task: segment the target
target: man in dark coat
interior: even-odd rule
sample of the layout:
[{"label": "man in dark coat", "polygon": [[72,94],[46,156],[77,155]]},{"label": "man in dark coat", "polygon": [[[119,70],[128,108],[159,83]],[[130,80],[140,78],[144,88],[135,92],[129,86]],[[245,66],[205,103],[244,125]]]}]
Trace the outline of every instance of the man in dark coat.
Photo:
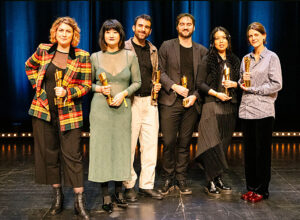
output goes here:
[{"label": "man in dark coat", "polygon": [[[178,15],[176,21],[176,28],[178,32],[178,38],[173,39],[163,42],[159,51],[159,68],[161,71],[161,81],[162,87],[159,98],[160,110],[160,124],[163,135],[163,163],[162,163],[164,183],[160,190],[161,193],[165,195],[169,193],[170,190],[174,188],[174,183],[179,189],[181,194],[192,194],[191,190],[188,186],[186,181],[187,175],[187,169],[189,161],[189,146],[197,119],[201,108],[199,100],[200,98],[196,88],[196,84],[197,76],[201,68],[203,57],[207,54],[207,49],[203,46],[192,41],[192,35],[195,29],[195,18],[190,14],[184,13]],[[186,78],[186,85],[182,85],[182,77]]]}]

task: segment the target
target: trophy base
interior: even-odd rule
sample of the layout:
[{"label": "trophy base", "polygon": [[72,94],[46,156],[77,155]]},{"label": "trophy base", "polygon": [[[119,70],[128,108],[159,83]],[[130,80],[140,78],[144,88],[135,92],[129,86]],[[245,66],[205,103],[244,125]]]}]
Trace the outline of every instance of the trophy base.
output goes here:
[{"label": "trophy base", "polygon": [[151,105],[155,106],[159,105],[157,103],[158,95],[156,92],[155,94],[152,90],[151,97]]},{"label": "trophy base", "polygon": [[183,100],[183,106],[186,107],[187,107],[187,106],[189,102],[189,100]]},{"label": "trophy base", "polygon": [[107,97],[106,100],[109,106],[111,105],[113,101],[113,97],[111,96],[109,97]]},{"label": "trophy base", "polygon": [[60,106],[64,104],[64,102],[62,98],[54,98],[54,104],[58,106]]}]

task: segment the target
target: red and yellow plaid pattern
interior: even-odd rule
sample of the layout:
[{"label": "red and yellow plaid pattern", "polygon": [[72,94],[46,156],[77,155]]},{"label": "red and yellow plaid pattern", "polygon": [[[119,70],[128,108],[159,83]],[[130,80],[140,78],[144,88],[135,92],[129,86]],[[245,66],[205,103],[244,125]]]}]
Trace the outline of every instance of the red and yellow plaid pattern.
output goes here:
[{"label": "red and yellow plaid pattern", "polygon": [[[80,97],[84,96],[91,88],[91,66],[89,53],[83,50],[77,48],[73,48],[75,52],[75,59],[72,59],[69,54],[67,65],[64,77],[61,85],[67,90],[67,94],[63,104],[57,106],[59,115],[60,125],[61,132],[81,127],[83,125],[82,106]],[[52,59],[55,53],[54,49],[51,53],[49,50],[55,45],[51,44],[40,44],[36,51],[25,63],[25,71],[32,86],[36,91],[36,92],[29,110],[29,114],[33,116],[48,121],[52,120],[51,119],[46,91],[42,87],[44,77],[46,70]]]}]

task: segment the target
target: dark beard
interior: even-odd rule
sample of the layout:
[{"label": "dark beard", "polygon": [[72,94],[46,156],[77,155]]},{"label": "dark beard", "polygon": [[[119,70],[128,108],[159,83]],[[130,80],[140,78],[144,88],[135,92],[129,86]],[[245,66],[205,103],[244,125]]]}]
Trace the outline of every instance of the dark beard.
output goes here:
[{"label": "dark beard", "polygon": [[135,34],[134,34],[137,39],[140,40],[146,40],[147,39],[149,35],[147,37],[147,34],[143,34],[146,36],[142,39],[143,38],[139,38],[138,34],[139,36],[139,33]]},{"label": "dark beard", "polygon": [[185,38],[190,38],[192,35],[194,31],[191,32],[187,35],[186,36],[181,33],[178,33],[180,37]]}]

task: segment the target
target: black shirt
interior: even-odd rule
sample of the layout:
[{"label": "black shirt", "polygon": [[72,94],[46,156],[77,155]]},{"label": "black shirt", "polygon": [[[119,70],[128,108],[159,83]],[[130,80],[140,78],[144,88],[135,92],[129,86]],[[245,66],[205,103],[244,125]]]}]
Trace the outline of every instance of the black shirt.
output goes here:
[{"label": "black shirt", "polygon": [[187,87],[189,90],[189,96],[194,90],[194,77],[193,58],[193,49],[192,47],[188,48],[186,48],[180,45],[180,60],[181,78],[184,74],[187,78]]},{"label": "black shirt", "polygon": [[151,95],[152,81],[152,72],[153,70],[151,61],[150,56],[150,47],[147,42],[146,45],[143,47],[134,43],[132,39],[131,41],[137,55],[140,69],[141,77],[141,81],[142,83],[140,89],[135,92],[135,95],[149,96]]},{"label": "black shirt", "polygon": [[44,79],[45,86],[45,90],[47,94],[47,96],[49,107],[50,112],[56,114],[54,115],[58,115],[58,111],[57,108],[54,103],[55,103],[54,100],[56,97],[54,88],[56,87],[55,74],[56,71],[62,71],[64,75],[64,70],[58,67],[54,64],[51,62],[48,67],[45,74]]}]

